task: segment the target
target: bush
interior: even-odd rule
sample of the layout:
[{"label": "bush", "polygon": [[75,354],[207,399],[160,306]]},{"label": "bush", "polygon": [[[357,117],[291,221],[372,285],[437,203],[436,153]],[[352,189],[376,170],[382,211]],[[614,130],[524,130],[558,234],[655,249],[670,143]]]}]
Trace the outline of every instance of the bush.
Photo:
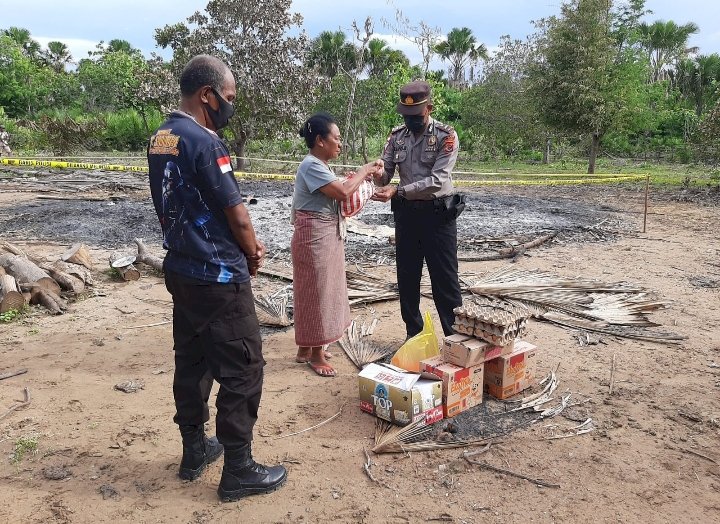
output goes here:
[{"label": "bush", "polygon": [[102,142],[105,149],[121,151],[139,151],[144,149],[150,136],[154,130],[162,124],[164,117],[158,110],[151,110],[145,113],[145,117],[135,110],[126,110],[106,115],[106,125],[102,133]]}]

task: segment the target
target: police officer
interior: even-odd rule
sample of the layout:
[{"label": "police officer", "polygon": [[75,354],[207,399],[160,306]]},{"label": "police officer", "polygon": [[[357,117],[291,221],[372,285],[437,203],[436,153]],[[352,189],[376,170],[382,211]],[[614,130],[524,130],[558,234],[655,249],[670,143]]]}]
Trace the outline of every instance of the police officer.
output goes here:
[{"label": "police officer", "polygon": [[0,156],[3,154],[8,155],[12,154],[11,148],[9,146],[10,135],[5,129],[4,125],[0,125]]},{"label": "police officer", "polygon": [[[164,261],[165,283],[173,299],[173,330],[175,361],[173,389],[176,407],[175,421],[179,427],[184,449],[178,475],[185,480],[197,479],[209,463],[226,454],[218,492],[222,501],[233,501],[248,495],[274,491],[286,481],[286,469],[282,466],[267,467],[252,460],[251,443],[262,392],[264,357],[250,280],[257,271],[265,253],[264,245],[257,238],[234,176],[229,152],[217,133],[233,115],[236,84],[229,67],[218,59],[207,55],[199,55],[189,61],[180,77],[181,104],[151,138],[148,147],[149,179],[153,202],[163,231],[164,246],[168,251]],[[203,425],[209,418],[208,401],[214,380],[219,383],[216,423],[217,437],[206,438]]]},{"label": "police officer", "polygon": [[[445,335],[453,334],[454,308],[462,304],[458,275],[456,218],[464,209],[464,198],[454,193],[451,173],[457,159],[459,145],[457,134],[453,128],[431,118],[432,106],[430,85],[424,81],[415,81],[401,87],[397,110],[403,117],[405,124],[392,129],[383,153],[384,173],[375,179],[380,187],[372,198],[381,201],[390,201],[395,223],[397,277],[402,315],[408,338],[417,334],[423,329],[423,320],[419,309],[421,272],[425,260],[431,280],[433,297]],[[397,168],[399,172],[399,185],[388,185]]]}]

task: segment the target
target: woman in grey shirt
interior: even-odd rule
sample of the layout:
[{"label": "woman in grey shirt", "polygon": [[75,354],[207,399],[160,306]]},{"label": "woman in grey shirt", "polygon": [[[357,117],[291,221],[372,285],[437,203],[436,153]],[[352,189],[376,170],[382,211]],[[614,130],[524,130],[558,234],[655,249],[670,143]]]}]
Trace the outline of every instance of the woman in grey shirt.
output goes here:
[{"label": "woman in grey shirt", "polygon": [[305,362],[319,375],[326,377],[335,376],[336,372],[327,362],[324,346],[340,339],[351,321],[345,273],[345,260],[340,203],[354,193],[364,181],[382,173],[383,165],[381,160],[366,164],[344,181],[335,176],[327,163],[339,156],[342,146],[340,131],[332,116],[325,113],[316,113],[307,120],[299,132],[310,151],[297,170],[293,201],[293,222],[295,227],[292,242],[295,341],[298,346],[296,361]]}]

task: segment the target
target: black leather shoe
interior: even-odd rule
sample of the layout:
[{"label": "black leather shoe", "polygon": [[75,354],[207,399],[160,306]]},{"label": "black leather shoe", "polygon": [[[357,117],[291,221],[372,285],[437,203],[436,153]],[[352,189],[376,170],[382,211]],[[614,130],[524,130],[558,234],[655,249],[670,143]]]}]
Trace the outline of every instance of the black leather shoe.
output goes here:
[{"label": "black leather shoe", "polygon": [[205,469],[207,465],[218,459],[223,452],[223,446],[218,441],[216,437],[207,438],[204,433],[203,426],[181,426],[180,428],[183,444],[183,454],[179,470],[179,477],[184,480],[192,481],[197,479]]},{"label": "black leather shoe", "polygon": [[248,445],[238,449],[226,450],[225,457],[225,462],[218,491],[218,495],[223,502],[231,502],[250,495],[269,493],[275,491],[283,485],[287,477],[287,470],[281,465],[269,467],[256,463],[252,458],[250,446]]}]

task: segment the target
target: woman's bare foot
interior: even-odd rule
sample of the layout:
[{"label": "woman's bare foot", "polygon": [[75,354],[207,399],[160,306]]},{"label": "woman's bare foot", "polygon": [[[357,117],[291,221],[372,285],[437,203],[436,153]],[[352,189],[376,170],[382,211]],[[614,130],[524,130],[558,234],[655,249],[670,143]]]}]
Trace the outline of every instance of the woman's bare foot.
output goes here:
[{"label": "woman's bare foot", "polygon": [[[296,358],[296,363],[305,363],[311,361],[312,348],[308,347],[300,346],[297,353]],[[331,359],[333,355],[326,349],[324,349],[323,353],[324,359]],[[327,345],[322,347],[327,349]]]}]

